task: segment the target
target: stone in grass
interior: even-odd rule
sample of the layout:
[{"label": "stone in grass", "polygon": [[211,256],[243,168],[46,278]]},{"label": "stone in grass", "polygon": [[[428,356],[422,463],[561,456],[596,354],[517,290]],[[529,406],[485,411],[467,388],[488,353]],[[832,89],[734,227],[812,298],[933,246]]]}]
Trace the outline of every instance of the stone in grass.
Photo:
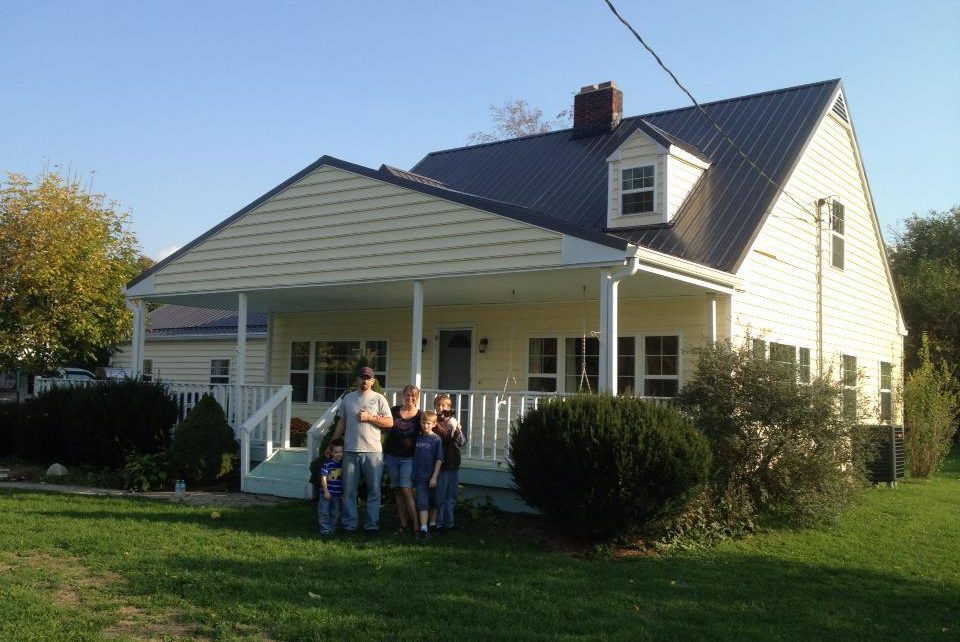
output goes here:
[{"label": "stone in grass", "polygon": [[46,472],[46,476],[53,477],[62,477],[68,475],[69,473],[68,469],[63,465],[58,463],[54,463],[48,468]]}]

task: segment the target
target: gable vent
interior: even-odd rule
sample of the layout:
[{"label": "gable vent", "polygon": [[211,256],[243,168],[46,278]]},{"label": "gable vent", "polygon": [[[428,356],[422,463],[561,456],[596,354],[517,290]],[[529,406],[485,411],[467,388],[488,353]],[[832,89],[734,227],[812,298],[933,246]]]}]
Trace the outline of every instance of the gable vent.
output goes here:
[{"label": "gable vent", "polygon": [[833,113],[839,117],[842,121],[849,124],[849,119],[844,99],[842,94],[840,94],[837,99],[832,108]]}]

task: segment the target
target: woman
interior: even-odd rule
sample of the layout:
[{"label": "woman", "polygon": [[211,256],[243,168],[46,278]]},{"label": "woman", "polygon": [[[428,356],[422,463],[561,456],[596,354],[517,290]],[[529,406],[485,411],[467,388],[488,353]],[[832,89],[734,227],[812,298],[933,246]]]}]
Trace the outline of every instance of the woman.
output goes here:
[{"label": "woman", "polygon": [[416,437],[419,432],[422,413],[419,408],[420,389],[413,385],[408,385],[402,390],[403,404],[391,408],[394,424],[388,433],[384,447],[384,464],[394,488],[400,524],[397,533],[409,532],[414,533],[418,530],[417,515],[413,493],[412,466]]}]

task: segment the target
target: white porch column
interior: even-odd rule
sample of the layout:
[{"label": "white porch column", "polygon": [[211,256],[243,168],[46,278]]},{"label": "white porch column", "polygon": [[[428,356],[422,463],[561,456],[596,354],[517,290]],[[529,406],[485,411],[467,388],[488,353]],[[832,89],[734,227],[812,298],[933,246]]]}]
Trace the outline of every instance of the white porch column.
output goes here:
[{"label": "white porch column", "polygon": [[242,292],[238,296],[238,310],[237,343],[236,375],[234,380],[236,384],[241,385],[245,384],[245,376],[247,349],[246,341],[247,337],[247,294]]},{"label": "white porch column", "polygon": [[611,375],[610,366],[612,357],[615,363],[615,347],[611,349],[611,344],[615,346],[616,340],[611,341],[611,317],[615,315],[615,309],[611,309],[612,280],[610,270],[602,270],[600,277],[600,324],[599,347],[599,366],[598,389],[599,393],[608,393],[611,389]]},{"label": "white porch column", "polygon": [[411,374],[410,381],[418,388],[422,388],[422,348],[423,326],[423,285],[422,281],[417,280],[413,282],[412,332],[410,345],[411,353]]},{"label": "white porch column", "polygon": [[131,344],[131,376],[136,378],[142,374],[144,353],[145,327],[145,308],[143,300],[136,299],[128,302],[129,307],[133,313],[133,328]]},{"label": "white porch column", "polygon": [[707,293],[707,339],[710,344],[714,344],[717,339],[717,301],[715,293]]}]

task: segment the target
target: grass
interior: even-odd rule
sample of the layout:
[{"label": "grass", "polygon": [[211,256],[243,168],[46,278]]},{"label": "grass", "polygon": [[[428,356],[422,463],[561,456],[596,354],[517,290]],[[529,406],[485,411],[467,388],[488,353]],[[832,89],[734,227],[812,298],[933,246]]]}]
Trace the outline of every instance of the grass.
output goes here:
[{"label": "grass", "polygon": [[0,490],[0,639],[13,641],[104,640],[400,640],[493,639],[536,640],[960,640],[960,452],[955,448],[945,470],[929,482],[908,480],[895,489],[875,489],[831,527],[798,531],[771,531],[706,550],[660,558],[582,559],[553,551],[525,532],[506,529],[505,517],[462,515],[463,530],[424,546],[388,535],[369,541],[361,537],[319,541],[311,505],[299,503],[276,507],[213,510],[134,499],[99,498]]}]

